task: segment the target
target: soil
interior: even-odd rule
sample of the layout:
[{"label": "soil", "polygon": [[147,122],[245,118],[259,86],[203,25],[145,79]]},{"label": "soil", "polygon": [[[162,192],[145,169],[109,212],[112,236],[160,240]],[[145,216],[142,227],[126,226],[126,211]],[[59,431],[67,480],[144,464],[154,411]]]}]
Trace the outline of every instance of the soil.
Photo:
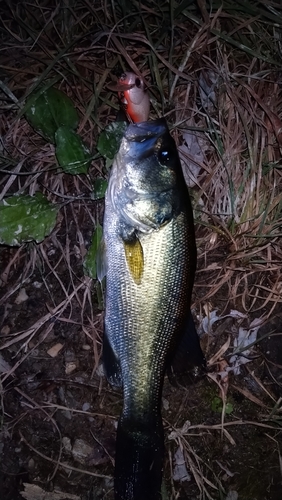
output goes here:
[{"label": "soil", "polygon": [[[83,500],[113,499],[113,479],[116,427],[122,404],[121,392],[110,387],[103,376],[100,361],[103,320],[103,312],[98,305],[98,285],[83,276],[81,259],[72,250],[69,263],[51,235],[40,247],[25,246],[16,265],[10,268],[8,280],[2,288],[1,317],[1,359],[8,364],[2,374],[1,404],[2,408],[0,446],[1,461],[0,474],[0,500],[78,499]],[[215,381],[220,364],[209,364],[210,375],[186,387],[172,385],[166,378],[163,393],[163,418],[166,440],[166,451],[164,475],[164,499],[204,499],[281,500],[281,469],[280,465],[281,433],[281,378],[282,350],[281,346],[282,316],[278,314],[259,331],[262,341],[251,351],[252,360],[241,367],[241,373],[235,376],[230,373],[228,377],[227,403],[229,411],[223,417],[219,388]],[[201,334],[201,340],[208,362],[238,329],[238,321],[228,318],[217,322],[208,334]],[[176,451],[180,447],[186,461],[183,482],[174,480]],[[0,257],[2,270],[18,250],[1,247]],[[36,263],[23,284],[19,282],[32,256],[36,251]],[[231,348],[218,359],[229,363]],[[70,295],[71,289],[78,289],[71,302],[66,301],[66,293]],[[59,242],[65,235],[62,225],[56,236]],[[41,261],[44,252],[52,268]],[[68,236],[71,241],[76,241],[74,229]],[[56,312],[56,307],[65,300],[65,307]],[[21,302],[18,295],[24,287],[25,293]],[[224,293],[218,296],[218,304],[224,300]],[[225,425],[221,428],[222,418]]]}]

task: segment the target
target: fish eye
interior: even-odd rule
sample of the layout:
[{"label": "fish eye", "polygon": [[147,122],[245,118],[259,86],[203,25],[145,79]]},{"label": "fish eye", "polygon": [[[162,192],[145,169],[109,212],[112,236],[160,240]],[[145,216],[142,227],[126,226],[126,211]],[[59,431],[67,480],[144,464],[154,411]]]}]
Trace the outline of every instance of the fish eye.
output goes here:
[{"label": "fish eye", "polygon": [[159,160],[161,164],[165,164],[169,163],[169,162],[171,158],[171,151],[170,151],[167,149],[162,149],[164,150],[160,150],[158,153]]},{"label": "fish eye", "polygon": [[169,160],[169,152],[166,150],[160,152],[160,156],[163,160],[167,161],[165,160]]},{"label": "fish eye", "polygon": [[141,80],[137,77],[135,80],[135,84],[137,88],[140,88],[141,84]]}]

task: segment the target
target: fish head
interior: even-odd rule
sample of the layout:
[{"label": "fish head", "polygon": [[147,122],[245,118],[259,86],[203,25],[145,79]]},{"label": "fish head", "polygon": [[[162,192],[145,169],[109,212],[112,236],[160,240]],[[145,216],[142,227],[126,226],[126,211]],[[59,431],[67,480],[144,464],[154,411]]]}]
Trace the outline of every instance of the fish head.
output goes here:
[{"label": "fish head", "polygon": [[179,194],[185,185],[177,150],[175,143],[169,132],[165,119],[160,119],[155,121],[138,123],[129,125],[122,140],[120,148],[115,160],[108,190],[108,194],[115,209],[123,218],[125,223],[133,228],[142,232],[149,232],[160,227],[164,223],[170,220],[179,208]]},{"label": "fish head", "polygon": [[169,132],[165,119],[160,119],[152,122],[143,122],[130,125],[125,132],[118,155],[118,162],[126,178],[127,184],[131,186],[133,190],[140,194],[149,194],[153,195],[174,187],[177,178],[177,174],[181,171],[180,161],[175,143]]}]

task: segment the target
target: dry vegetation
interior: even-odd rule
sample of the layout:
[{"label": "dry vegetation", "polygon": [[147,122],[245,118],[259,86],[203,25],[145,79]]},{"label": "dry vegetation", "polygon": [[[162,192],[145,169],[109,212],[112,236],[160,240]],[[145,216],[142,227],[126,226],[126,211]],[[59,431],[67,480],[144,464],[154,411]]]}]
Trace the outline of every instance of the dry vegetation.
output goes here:
[{"label": "dry vegetation", "polygon": [[[115,427],[121,404],[121,394],[111,390],[99,372],[102,330],[101,291],[97,283],[84,275],[82,266],[95,226],[102,221],[103,203],[92,199],[94,178],[108,175],[103,159],[97,155],[96,144],[100,132],[115,119],[118,107],[117,96],[106,87],[122,69],[140,72],[148,84],[152,105],[150,118],[165,116],[178,144],[195,211],[198,257],[198,272],[194,292],[193,311],[197,317],[210,372],[207,379],[188,389],[165,386],[163,411],[169,453],[166,458],[164,499],[280,500],[282,471],[281,447],[282,283],[282,166],[281,161],[282,139],[282,11],[279,1],[208,3],[204,2],[94,1],[80,0],[15,2],[7,0],[1,3],[0,89],[1,135],[0,200],[14,193],[32,194],[39,190],[60,207],[56,228],[42,243],[0,248],[1,388],[0,497],[4,500],[44,498],[27,485],[22,498],[23,483],[33,483],[48,491],[52,500],[113,498],[112,485]],[[80,117],[78,132],[94,155],[88,175],[71,176],[58,171],[53,146],[42,139],[29,125],[24,117],[26,99],[42,85],[60,88],[73,100]],[[246,354],[253,361],[241,367],[241,376],[229,370],[239,329],[253,330],[259,326],[255,348]],[[176,447],[182,452],[192,479],[182,483],[173,480]],[[74,458],[74,439],[82,439],[93,447],[92,453],[83,462]],[[50,347],[63,345],[54,357],[48,354]],[[215,310],[224,317],[212,326]],[[219,411],[213,405],[218,395],[222,401]],[[238,312],[228,318],[231,309]]]}]

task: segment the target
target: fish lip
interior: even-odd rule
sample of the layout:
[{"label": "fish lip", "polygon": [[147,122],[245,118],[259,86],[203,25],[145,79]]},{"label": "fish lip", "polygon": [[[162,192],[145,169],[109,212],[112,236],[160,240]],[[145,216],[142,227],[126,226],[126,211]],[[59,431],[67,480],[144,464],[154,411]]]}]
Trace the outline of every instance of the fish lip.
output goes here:
[{"label": "fish lip", "polygon": [[143,142],[149,139],[157,139],[163,135],[170,132],[169,131],[166,120],[163,118],[152,121],[148,121],[135,123],[129,125],[124,135],[125,139],[131,142]]}]

